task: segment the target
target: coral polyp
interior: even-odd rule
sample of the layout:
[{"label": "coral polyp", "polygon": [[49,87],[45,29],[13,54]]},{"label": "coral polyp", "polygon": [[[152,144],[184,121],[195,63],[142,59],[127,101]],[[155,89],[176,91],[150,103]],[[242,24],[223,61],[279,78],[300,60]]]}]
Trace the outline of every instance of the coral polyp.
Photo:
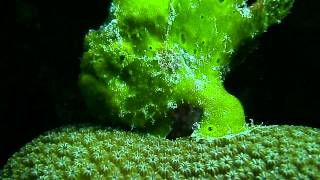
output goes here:
[{"label": "coral polyp", "polygon": [[179,138],[173,141],[146,134],[140,134],[107,128],[84,126],[86,127],[67,127],[54,130],[42,135],[26,145],[9,159],[2,172],[1,179],[123,179],[231,179],[320,179],[320,130],[311,128],[294,126],[278,126],[254,127],[250,133],[227,138],[217,138],[210,141],[190,138]]}]

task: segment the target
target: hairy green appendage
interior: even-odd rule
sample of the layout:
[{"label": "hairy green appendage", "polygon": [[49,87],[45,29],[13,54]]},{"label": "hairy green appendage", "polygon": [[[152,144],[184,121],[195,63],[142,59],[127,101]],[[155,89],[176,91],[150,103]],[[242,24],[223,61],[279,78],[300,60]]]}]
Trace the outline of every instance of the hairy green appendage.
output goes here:
[{"label": "hairy green appendage", "polygon": [[182,107],[189,106],[201,113],[199,122],[192,134],[197,137],[218,137],[243,132],[246,128],[245,118],[242,106],[238,99],[228,93],[223,86],[223,77],[228,69],[228,65],[236,51],[245,41],[253,38],[262,32],[266,31],[267,27],[280,21],[288,12],[294,0],[259,0],[248,6],[244,0],[179,0],[152,0],[148,1],[140,0],[114,0],[111,9],[111,18],[98,30],[91,30],[85,38],[87,50],[84,54],[81,65],[80,86],[90,110],[101,120],[105,121],[110,120],[110,115],[114,117],[111,123],[120,124],[146,130],[152,133],[164,136],[170,132],[174,120],[172,113],[179,117]]}]

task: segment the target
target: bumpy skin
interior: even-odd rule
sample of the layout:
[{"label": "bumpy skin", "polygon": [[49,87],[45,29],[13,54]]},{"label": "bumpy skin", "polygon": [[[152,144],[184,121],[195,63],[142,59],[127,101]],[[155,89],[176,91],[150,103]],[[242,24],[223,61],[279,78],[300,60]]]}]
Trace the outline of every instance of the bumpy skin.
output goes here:
[{"label": "bumpy skin", "polygon": [[183,138],[172,141],[149,135],[144,135],[104,128],[90,127],[77,128],[73,127],[64,128],[49,132],[37,138],[28,144],[10,158],[4,168],[0,178],[5,180],[10,179],[123,179],[210,179],[311,179],[320,179],[320,130],[311,128],[294,126],[270,126],[268,127],[255,127],[250,133],[228,138],[216,138],[211,141],[203,140],[198,141],[190,138]]},{"label": "bumpy skin", "polygon": [[89,108],[96,117],[103,121],[108,121],[110,116],[114,117],[110,124],[121,124],[129,127],[143,129],[165,137],[170,132],[173,122],[172,113],[179,111],[179,107],[190,106],[202,113],[200,121],[195,127],[193,136],[200,137],[219,137],[244,131],[246,128],[244,112],[240,102],[223,88],[223,77],[228,69],[228,65],[236,51],[245,41],[253,38],[262,32],[266,31],[267,27],[280,21],[288,12],[294,0],[258,0],[249,6],[242,0],[161,0],[114,0],[111,9],[111,18],[98,30],[91,30],[85,38],[87,50],[84,54],[81,65],[80,86]]}]

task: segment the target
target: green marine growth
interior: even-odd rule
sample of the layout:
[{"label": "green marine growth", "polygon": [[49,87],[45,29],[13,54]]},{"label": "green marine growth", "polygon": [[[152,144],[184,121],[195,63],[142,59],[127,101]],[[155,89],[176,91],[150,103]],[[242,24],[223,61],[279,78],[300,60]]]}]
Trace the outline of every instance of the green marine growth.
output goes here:
[{"label": "green marine growth", "polygon": [[250,133],[226,138],[217,138],[209,141],[186,137],[177,139],[173,141],[146,134],[135,133],[108,128],[82,126],[78,127],[66,127],[50,131],[36,138],[18,151],[10,158],[0,173],[0,179],[6,180],[19,179],[51,179],[89,179],[97,180],[114,179],[124,180],[137,179],[189,179],[229,179],[233,180],[248,179],[268,179],[320,179],[320,130],[312,128],[295,126],[256,126]]},{"label": "green marine growth", "polygon": [[228,66],[237,49],[246,41],[252,39],[272,25],[279,22],[286,15],[293,4],[293,0],[258,0],[249,4],[243,0],[148,0],[115,0],[111,6],[111,18],[98,30],[91,30],[87,35],[85,41],[87,50],[84,54],[81,65],[80,86],[89,108],[98,119],[113,124],[119,124],[147,131],[162,136],[168,135],[177,121],[181,127],[195,123],[193,136],[200,137],[219,137],[242,132],[246,130],[245,116],[242,106],[238,99],[228,93],[223,86],[223,77],[228,70]]}]

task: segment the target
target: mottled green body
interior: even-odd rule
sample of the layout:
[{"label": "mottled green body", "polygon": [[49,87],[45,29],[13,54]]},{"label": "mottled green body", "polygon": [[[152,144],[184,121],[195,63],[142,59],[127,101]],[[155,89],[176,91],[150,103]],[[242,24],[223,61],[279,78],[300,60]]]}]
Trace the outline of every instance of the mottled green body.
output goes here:
[{"label": "mottled green body", "polygon": [[86,45],[88,49],[84,54],[81,66],[80,86],[89,107],[93,114],[103,121],[110,121],[110,116],[113,116],[112,124],[120,124],[146,130],[152,133],[164,136],[171,130],[173,118],[169,115],[184,104],[190,105],[202,112],[200,121],[195,128],[193,136],[200,137],[218,137],[243,132],[246,128],[244,112],[240,102],[223,88],[223,77],[236,50],[242,43],[266,30],[268,26],[280,21],[285,16],[292,5],[292,0],[259,0],[249,6],[243,0],[170,0],[159,1],[153,0],[148,1],[136,0],[117,0],[112,3],[110,20],[98,30],[89,32],[86,38]]}]

